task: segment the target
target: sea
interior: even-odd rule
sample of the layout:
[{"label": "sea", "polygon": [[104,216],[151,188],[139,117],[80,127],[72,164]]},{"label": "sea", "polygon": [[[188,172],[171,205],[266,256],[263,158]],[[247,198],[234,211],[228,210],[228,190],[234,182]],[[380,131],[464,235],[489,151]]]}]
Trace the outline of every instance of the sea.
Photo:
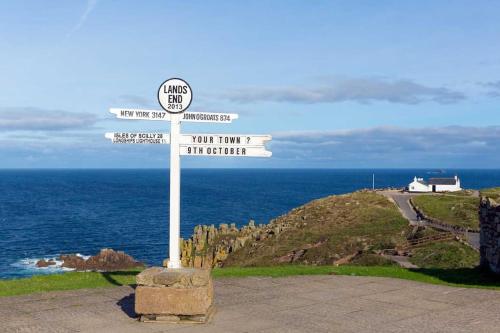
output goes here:
[{"label": "sea", "polygon": [[[160,265],[168,253],[169,169],[71,170],[54,169],[50,170],[0,170],[0,279],[20,278],[38,274],[49,274],[63,271],[59,264],[49,268],[36,268],[35,263],[40,259],[56,258],[61,254],[75,253],[84,256],[94,255],[102,248],[121,250],[150,265]],[[196,224],[236,223],[239,227],[252,219],[257,223],[266,223],[296,207],[312,200],[334,194],[342,194],[365,188],[371,188],[374,175],[376,188],[404,187],[416,176],[425,178],[460,176],[463,188],[473,189],[500,186],[500,170],[370,169],[183,169],[181,177],[181,237],[190,237]]]}]

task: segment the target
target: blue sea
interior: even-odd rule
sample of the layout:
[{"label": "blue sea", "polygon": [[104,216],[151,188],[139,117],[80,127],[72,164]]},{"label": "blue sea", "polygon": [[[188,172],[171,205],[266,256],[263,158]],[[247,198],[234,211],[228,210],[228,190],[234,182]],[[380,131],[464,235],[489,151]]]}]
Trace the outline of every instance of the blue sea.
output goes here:
[{"label": "blue sea", "polygon": [[[0,278],[13,278],[58,272],[60,268],[37,269],[34,264],[40,258],[56,258],[59,254],[78,253],[84,256],[96,254],[102,247],[121,250],[148,264],[159,265],[167,255],[168,243],[168,225],[169,173],[167,169],[139,170],[0,170]],[[408,184],[415,175],[423,177],[450,177],[458,174],[461,178],[463,187],[474,189],[496,186],[500,186],[500,170],[380,170],[356,169],[350,170],[284,169],[183,169],[181,181],[181,232],[183,237],[190,237],[195,225],[227,223],[246,224],[250,219],[263,223],[311,200],[333,194],[347,193],[364,188],[372,188],[372,174],[375,174],[375,187],[402,187]]]}]

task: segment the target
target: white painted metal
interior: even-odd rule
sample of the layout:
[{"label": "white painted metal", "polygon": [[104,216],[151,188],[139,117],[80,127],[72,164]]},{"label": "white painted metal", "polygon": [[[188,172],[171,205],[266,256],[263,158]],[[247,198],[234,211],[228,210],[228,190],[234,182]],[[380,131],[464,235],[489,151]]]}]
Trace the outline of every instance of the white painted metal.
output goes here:
[{"label": "white painted metal", "polygon": [[222,123],[231,123],[233,120],[238,118],[238,114],[228,113],[223,113],[201,112],[183,112],[181,122],[199,122]]},{"label": "white painted metal", "polygon": [[146,120],[151,120],[170,121],[170,114],[162,110],[135,109],[131,109],[111,108],[109,111],[117,116],[117,118],[122,119]]},{"label": "white painted metal", "polygon": [[268,141],[273,138],[269,135],[255,135],[233,134],[182,134],[180,140],[181,144],[186,145],[184,144],[195,145],[202,144],[209,145],[216,144],[214,145],[248,146],[262,146]]},{"label": "white painted metal", "polygon": [[187,109],[190,105],[192,100],[192,92],[190,87],[188,83],[180,78],[175,78],[164,81],[158,90],[158,100],[162,108],[166,111],[170,113],[177,114],[181,113]]},{"label": "white painted metal", "polygon": [[[146,120],[150,120],[171,121],[171,114],[165,111],[161,110],[137,109],[132,109],[110,108],[110,112],[114,114],[121,119]],[[194,112],[185,112],[181,114],[180,122],[198,122],[221,123],[231,123],[233,120],[238,119],[238,114],[230,113]]]},{"label": "white painted metal", "polygon": [[112,140],[112,143],[117,144],[170,144],[170,133],[141,133],[119,132],[112,132],[107,134],[106,132],[105,137]]},{"label": "white painted metal", "polygon": [[181,145],[180,150],[180,154],[186,156],[202,156],[225,157],[268,157],[272,156],[272,152],[265,150],[265,146],[239,146],[217,145]]},{"label": "white painted metal", "polygon": [[170,166],[170,213],[169,248],[169,259],[168,268],[181,268],[179,239],[180,237],[180,156],[179,149],[180,127],[180,119],[182,115],[176,114],[171,114],[171,129]]}]

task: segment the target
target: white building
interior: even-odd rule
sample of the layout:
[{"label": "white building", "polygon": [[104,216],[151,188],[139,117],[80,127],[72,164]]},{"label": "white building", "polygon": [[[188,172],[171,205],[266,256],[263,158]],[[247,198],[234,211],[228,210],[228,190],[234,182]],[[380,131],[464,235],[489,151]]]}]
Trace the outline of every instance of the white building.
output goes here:
[{"label": "white building", "polygon": [[430,178],[427,182],[422,178],[414,177],[414,180],[408,185],[407,190],[410,192],[449,192],[460,191],[462,190],[458,176],[451,178]]}]

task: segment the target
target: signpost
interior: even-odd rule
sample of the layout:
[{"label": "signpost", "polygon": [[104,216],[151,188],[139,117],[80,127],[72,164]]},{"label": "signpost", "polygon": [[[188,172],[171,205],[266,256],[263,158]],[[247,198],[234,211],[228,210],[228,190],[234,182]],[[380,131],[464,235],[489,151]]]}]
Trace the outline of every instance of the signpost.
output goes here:
[{"label": "signpost", "polygon": [[229,123],[238,118],[238,114],[226,113],[192,112],[185,112],[190,106],[192,99],[192,92],[188,83],[181,79],[175,78],[164,81],[158,90],[158,101],[163,110],[132,109],[122,108],[111,108],[109,111],[121,119],[170,121],[170,133],[130,133],[118,132],[105,134],[106,138],[111,139],[113,143],[124,144],[170,144],[170,221],[169,244],[169,259],[168,268],[181,268],[179,238],[180,240],[180,156],[242,157],[269,157],[273,154],[265,149],[265,143],[272,139],[270,135],[220,134],[181,134],[181,122]]}]

